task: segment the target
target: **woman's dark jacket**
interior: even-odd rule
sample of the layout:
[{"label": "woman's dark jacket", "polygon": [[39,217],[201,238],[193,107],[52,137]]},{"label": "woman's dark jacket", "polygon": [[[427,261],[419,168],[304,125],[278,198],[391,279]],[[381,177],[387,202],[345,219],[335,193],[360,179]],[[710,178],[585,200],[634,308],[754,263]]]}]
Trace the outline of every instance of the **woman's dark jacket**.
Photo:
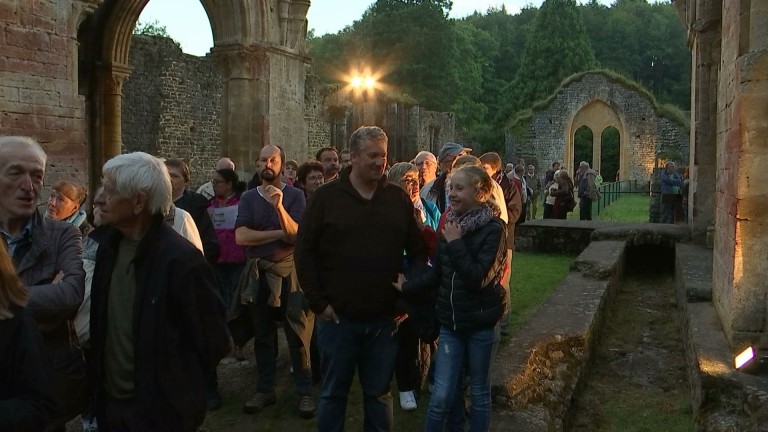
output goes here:
[{"label": "woman's dark jacket", "polygon": [[[213,372],[219,361],[231,350],[226,325],[224,305],[215,292],[218,288],[214,272],[202,254],[189,242],[164,223],[162,217],[157,216],[138,246],[134,260],[136,289],[133,308],[135,387],[134,407],[143,424],[154,431],[194,431],[204,421],[206,410],[206,394],[205,375]],[[90,329],[93,359],[89,364],[90,383],[104,383],[103,367],[110,282],[119,243],[122,236],[120,232],[110,227],[99,227],[91,235],[99,244],[93,279]],[[97,384],[92,390],[95,400],[97,417],[103,413],[103,402],[106,396],[103,387]]]},{"label": "woman's dark jacket", "polygon": [[501,319],[506,307],[506,291],[499,283],[506,256],[506,242],[505,223],[495,216],[490,222],[449,243],[442,235],[439,241],[435,263],[429,270],[412,280],[407,281],[402,288],[405,293],[427,290],[439,285],[437,303],[437,320],[444,326],[458,332],[470,332],[492,327]]},{"label": "woman's dark jacket", "polygon": [[13,318],[0,320],[0,432],[43,431],[54,413],[55,402],[52,391],[51,380],[45,357],[42,353],[42,341],[36,324],[26,311],[15,309]]}]

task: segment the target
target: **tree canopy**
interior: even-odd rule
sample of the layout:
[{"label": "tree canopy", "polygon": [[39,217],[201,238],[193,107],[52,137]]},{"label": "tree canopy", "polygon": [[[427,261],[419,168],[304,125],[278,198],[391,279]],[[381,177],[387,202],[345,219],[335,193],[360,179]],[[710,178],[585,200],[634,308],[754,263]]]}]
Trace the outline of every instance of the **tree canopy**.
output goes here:
[{"label": "tree canopy", "polygon": [[396,92],[407,94],[427,109],[456,112],[457,127],[484,150],[502,150],[504,126],[517,111],[529,108],[538,100],[547,98],[565,78],[579,72],[596,68],[611,69],[646,86],[658,102],[687,108],[690,100],[690,57],[686,44],[686,36],[672,5],[667,2],[650,4],[647,0],[617,0],[610,8],[593,0],[579,7],[574,0],[546,0],[539,9],[528,5],[516,14],[511,14],[502,6],[460,19],[448,18],[453,2],[446,0],[376,0],[360,19],[338,33],[317,37],[311,31],[307,41],[315,73],[326,82],[342,82],[349,70],[368,67],[380,73],[380,80]]},{"label": "tree canopy", "polygon": [[538,12],[530,32],[527,37],[521,63],[511,84],[502,91],[504,97],[501,121],[518,111],[530,107],[533,103],[550,95],[564,79],[573,74],[597,68],[598,64],[595,58],[594,51],[587,36],[583,21],[575,0],[545,0]]}]

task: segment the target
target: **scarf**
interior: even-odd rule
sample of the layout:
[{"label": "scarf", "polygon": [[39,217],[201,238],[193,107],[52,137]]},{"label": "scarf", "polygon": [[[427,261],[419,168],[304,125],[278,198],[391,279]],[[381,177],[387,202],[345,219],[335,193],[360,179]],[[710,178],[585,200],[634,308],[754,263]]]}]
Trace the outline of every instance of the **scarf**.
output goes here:
[{"label": "scarf", "polygon": [[[73,214],[67,218],[61,221],[67,222],[78,228],[79,228],[82,223],[87,219],[87,215],[84,209],[81,208]],[[45,218],[51,219],[46,209]]]},{"label": "scarf", "polygon": [[493,202],[486,202],[469,210],[465,214],[458,215],[451,209],[446,216],[446,222],[457,222],[461,229],[462,234],[466,234],[475,230],[482,226],[486,225],[498,212],[498,208]]}]

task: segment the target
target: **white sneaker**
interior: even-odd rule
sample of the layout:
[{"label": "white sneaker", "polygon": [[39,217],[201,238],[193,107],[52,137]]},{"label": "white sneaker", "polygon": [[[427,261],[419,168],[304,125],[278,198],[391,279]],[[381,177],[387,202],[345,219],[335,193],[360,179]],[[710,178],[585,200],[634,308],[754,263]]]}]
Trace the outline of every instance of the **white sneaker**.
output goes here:
[{"label": "white sneaker", "polygon": [[408,411],[412,411],[417,409],[417,404],[414,393],[413,391],[408,391],[406,392],[399,392],[400,400],[400,404],[402,409]]},{"label": "white sneaker", "polygon": [[81,417],[81,421],[82,427],[83,432],[98,432],[98,427],[97,420],[94,418],[89,420]]}]

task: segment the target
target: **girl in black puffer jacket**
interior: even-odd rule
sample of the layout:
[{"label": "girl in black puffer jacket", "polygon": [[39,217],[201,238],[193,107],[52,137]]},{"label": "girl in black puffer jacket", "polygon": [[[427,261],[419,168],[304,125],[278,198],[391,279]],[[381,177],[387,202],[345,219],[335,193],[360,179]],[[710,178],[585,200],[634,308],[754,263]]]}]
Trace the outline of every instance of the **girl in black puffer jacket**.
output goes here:
[{"label": "girl in black puffer jacket", "polygon": [[402,274],[394,286],[405,293],[438,287],[437,316],[441,326],[435,369],[435,386],[430,403],[425,427],[426,431],[444,431],[453,404],[463,407],[460,382],[465,366],[469,377],[472,404],[471,431],[489,431],[491,411],[490,370],[493,349],[499,338],[499,323],[507,304],[506,291],[499,283],[505,261],[506,247],[505,223],[495,216],[499,210],[491,200],[493,181],[481,167],[466,166],[451,172],[449,198],[451,206],[438,246],[434,266],[426,273],[407,282]]}]

